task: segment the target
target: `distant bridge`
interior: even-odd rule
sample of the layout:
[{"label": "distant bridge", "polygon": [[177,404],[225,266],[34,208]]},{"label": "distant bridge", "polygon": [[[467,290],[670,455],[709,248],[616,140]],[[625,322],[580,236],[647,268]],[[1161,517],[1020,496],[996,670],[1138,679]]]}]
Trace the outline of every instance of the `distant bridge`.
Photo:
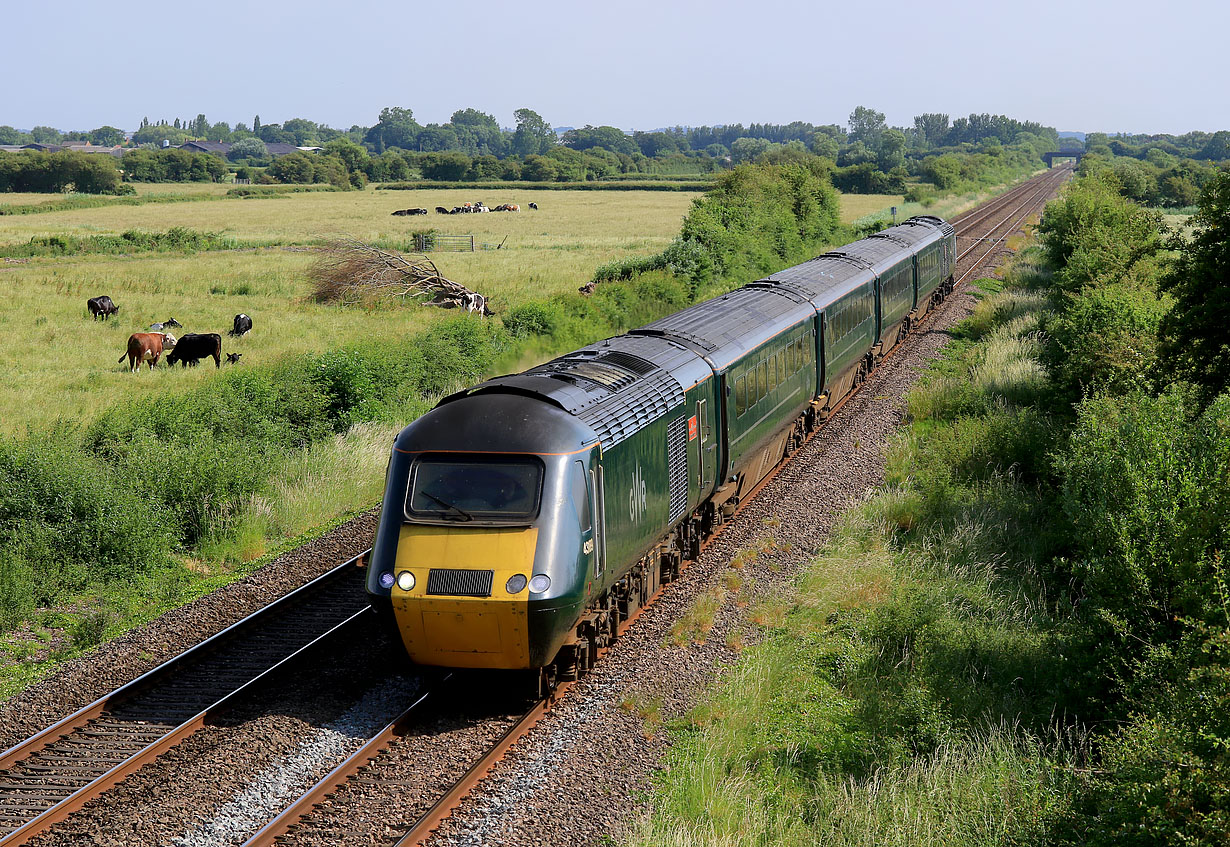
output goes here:
[{"label": "distant bridge", "polygon": [[1054,159],[1070,159],[1074,158],[1078,164],[1080,160],[1085,154],[1080,151],[1059,151],[1057,152],[1049,152],[1042,155],[1042,158],[1049,167],[1053,167]]}]

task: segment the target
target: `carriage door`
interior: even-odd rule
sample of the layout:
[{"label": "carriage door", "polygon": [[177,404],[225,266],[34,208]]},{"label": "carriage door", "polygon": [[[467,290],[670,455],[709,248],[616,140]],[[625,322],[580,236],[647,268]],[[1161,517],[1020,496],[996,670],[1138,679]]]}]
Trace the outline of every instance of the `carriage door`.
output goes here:
[{"label": "carriage door", "polygon": [[605,573],[606,553],[604,498],[602,468],[595,450],[593,464],[595,469],[588,470],[588,487],[593,525],[590,537],[593,549],[592,559],[596,581]]},{"label": "carriage door", "polygon": [[583,461],[574,461],[571,483],[573,499],[577,514],[585,574],[597,574],[593,516],[595,509],[592,472],[587,472]]},{"label": "carriage door", "polygon": [[716,459],[715,452],[716,446],[713,441],[708,409],[708,400],[699,398],[696,402],[696,416],[699,440],[698,453],[698,483],[702,496],[709,491],[713,484]]}]

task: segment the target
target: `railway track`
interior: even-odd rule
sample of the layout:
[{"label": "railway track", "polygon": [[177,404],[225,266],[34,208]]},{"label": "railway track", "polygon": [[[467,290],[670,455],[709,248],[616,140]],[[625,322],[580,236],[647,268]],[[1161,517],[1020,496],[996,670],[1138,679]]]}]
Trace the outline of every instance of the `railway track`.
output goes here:
[{"label": "railway track", "polygon": [[363,571],[356,557],[131,682],[88,705],[0,755],[0,846],[15,847],[44,832],[137,770],[187,739],[275,671],[285,669],[371,613],[363,589]]},{"label": "railway track", "polygon": [[[363,615],[366,605],[358,559],[353,559],[303,588],[6,752],[0,758],[0,846],[21,845],[185,739],[276,669],[285,667]],[[458,683],[451,677],[427,680],[408,707],[243,843],[251,846],[294,842],[306,830],[346,834],[345,810],[334,808],[333,798],[382,778],[372,775],[389,751],[410,743],[449,698],[448,689]],[[953,220],[959,242],[958,281],[968,278],[1051,194],[1068,173],[1057,170],[1032,180]],[[551,699],[533,703],[518,719],[499,724],[488,749],[428,798],[409,803],[415,824],[395,842],[399,845],[421,844],[520,738],[524,737],[551,709]],[[621,635],[638,620],[642,609],[621,626]],[[757,487],[748,503],[776,476],[777,470]],[[573,683],[564,681],[553,696],[563,697]],[[726,523],[705,543],[708,548],[731,523]],[[299,610],[315,623],[298,626]],[[270,623],[279,618],[281,630]]]}]

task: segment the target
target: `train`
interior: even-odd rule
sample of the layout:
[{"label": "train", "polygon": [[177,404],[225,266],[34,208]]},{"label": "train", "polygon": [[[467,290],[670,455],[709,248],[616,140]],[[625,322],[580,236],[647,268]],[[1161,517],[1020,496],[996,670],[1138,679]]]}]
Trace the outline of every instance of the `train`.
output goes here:
[{"label": "train", "polygon": [[391,627],[413,663],[433,666],[537,671],[542,684],[587,671],[624,622],[699,553],[701,542],[732,515],[754,487],[791,453],[954,286],[956,247],[953,225],[936,216],[919,216],[616,337],[599,341],[518,374],[502,375],[446,397],[396,436],[388,465],[382,512],[368,564],[367,589],[371,605]]}]

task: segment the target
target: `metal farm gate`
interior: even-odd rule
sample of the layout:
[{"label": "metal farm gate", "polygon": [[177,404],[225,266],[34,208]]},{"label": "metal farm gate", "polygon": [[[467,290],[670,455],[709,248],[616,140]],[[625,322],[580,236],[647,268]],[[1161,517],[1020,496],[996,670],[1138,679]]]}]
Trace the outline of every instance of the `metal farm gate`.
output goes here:
[{"label": "metal farm gate", "polygon": [[484,250],[499,249],[504,243],[494,244],[477,242],[474,235],[451,235],[435,233],[415,233],[415,250],[420,253],[433,252],[473,252],[477,250]]}]

